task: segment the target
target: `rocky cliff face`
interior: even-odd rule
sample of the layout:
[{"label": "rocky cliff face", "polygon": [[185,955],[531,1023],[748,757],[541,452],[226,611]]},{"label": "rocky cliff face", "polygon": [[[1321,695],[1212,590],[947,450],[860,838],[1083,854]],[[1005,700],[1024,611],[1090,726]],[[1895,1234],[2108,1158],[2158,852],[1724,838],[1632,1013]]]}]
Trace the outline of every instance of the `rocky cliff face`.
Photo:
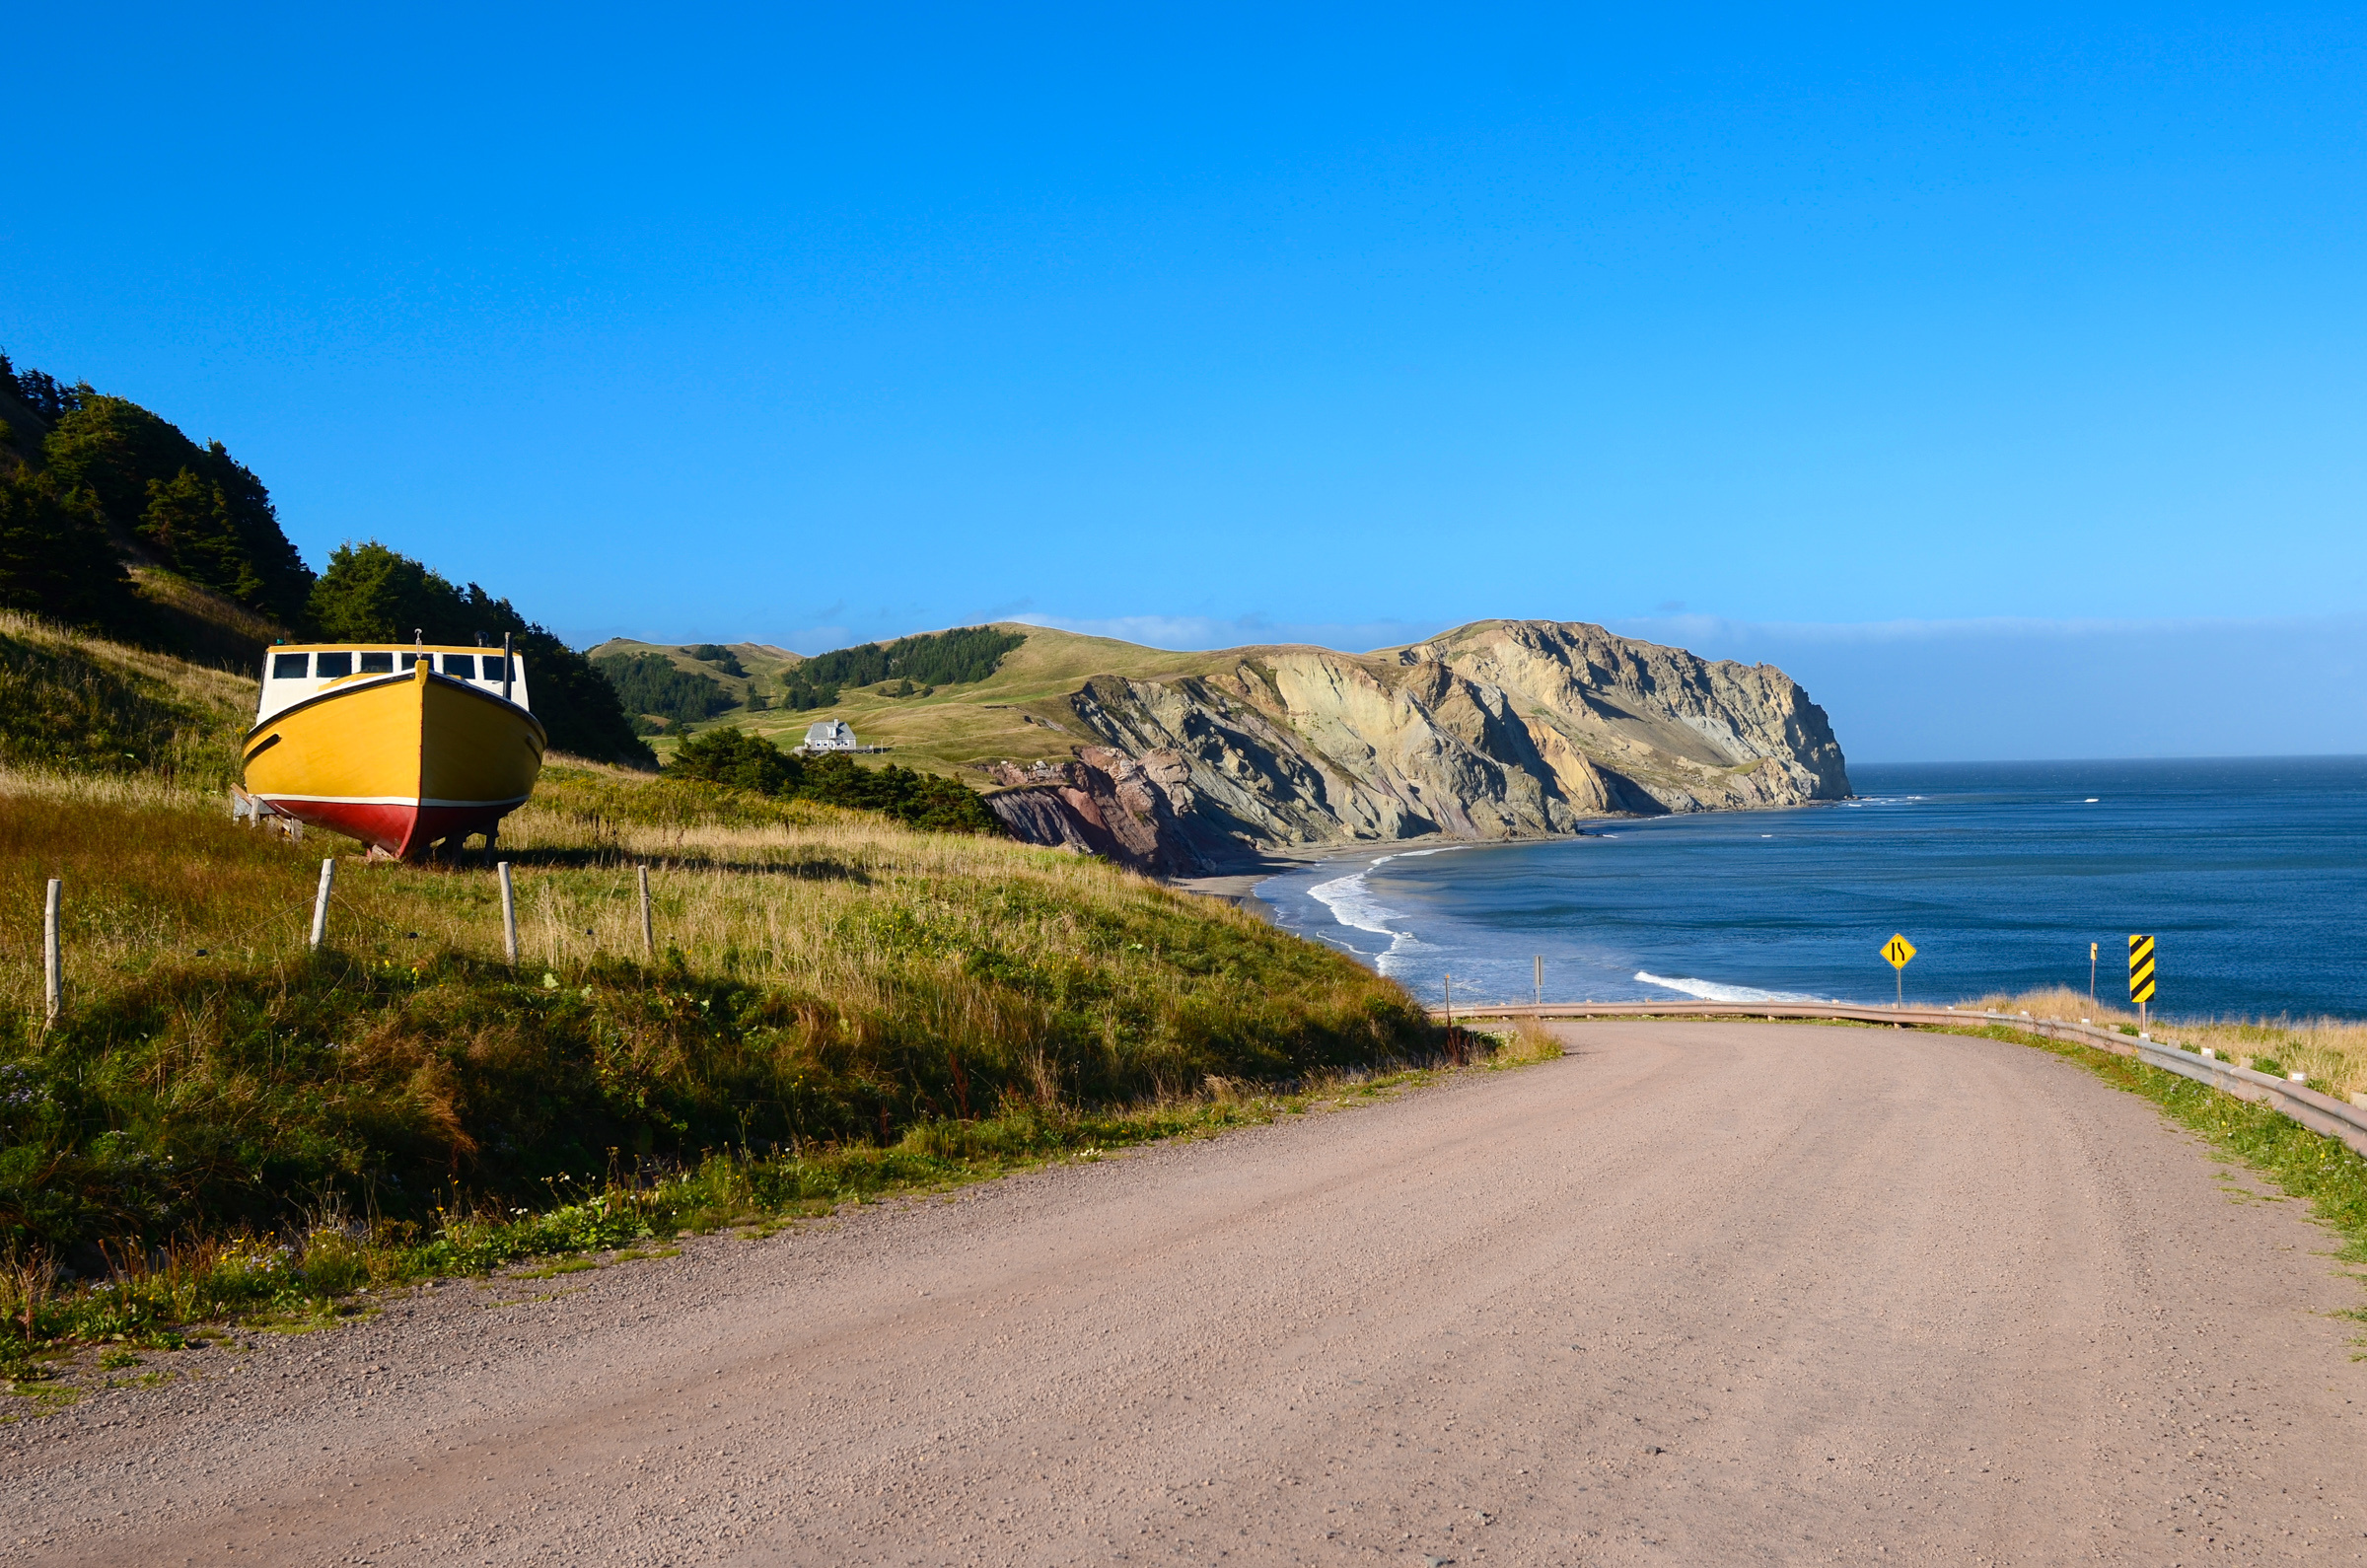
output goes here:
[{"label": "rocky cliff face", "polygon": [[1824,713],[1779,670],[1703,661],[1684,651],[1627,640],[1586,623],[1489,620],[1402,649],[1358,656],[1300,646],[1210,655],[1201,672],[1156,678],[1092,676],[1066,699],[1078,727],[1100,744],[1078,748],[1073,761],[998,765],[990,804],[1018,837],[1091,850],[1163,875],[1209,871],[1264,848],[1438,836],[1501,839],[1571,832],[1588,817],[1777,807],[1848,796],[1844,759]]}]

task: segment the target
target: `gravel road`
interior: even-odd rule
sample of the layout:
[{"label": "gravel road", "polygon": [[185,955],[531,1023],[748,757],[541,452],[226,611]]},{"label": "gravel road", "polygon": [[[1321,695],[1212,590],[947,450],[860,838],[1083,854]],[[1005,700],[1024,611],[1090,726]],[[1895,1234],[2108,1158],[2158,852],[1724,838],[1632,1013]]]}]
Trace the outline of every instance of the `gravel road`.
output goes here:
[{"label": "gravel road", "polygon": [[2360,1287],[2337,1273],[2330,1238],[2131,1097],[2041,1052],[1979,1039],[1788,1025],[1573,1025],[1571,1057],[1521,1071],[1469,1075],[1399,1101],[857,1213],[759,1242],[710,1237],[678,1255],[537,1282],[446,1285],[336,1331],[154,1358],[180,1376],[0,1430],[0,1537],[22,1563],[1097,1563],[2352,1562],[2367,1554],[2367,1368],[2350,1360]]}]

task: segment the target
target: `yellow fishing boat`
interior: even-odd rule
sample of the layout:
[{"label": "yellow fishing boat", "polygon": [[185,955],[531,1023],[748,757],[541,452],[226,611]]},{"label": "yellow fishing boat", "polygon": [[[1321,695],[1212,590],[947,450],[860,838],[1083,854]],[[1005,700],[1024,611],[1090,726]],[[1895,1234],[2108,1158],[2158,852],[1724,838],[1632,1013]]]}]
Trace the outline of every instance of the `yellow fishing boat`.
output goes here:
[{"label": "yellow fishing boat", "polygon": [[494,834],[500,819],[530,797],[547,745],[546,729],[530,711],[524,669],[504,650],[438,646],[304,645],[275,647],[267,651],[257,720],[242,748],[247,792],[278,814],[361,840],[400,859],[419,860],[440,840],[456,850],[469,833]]}]

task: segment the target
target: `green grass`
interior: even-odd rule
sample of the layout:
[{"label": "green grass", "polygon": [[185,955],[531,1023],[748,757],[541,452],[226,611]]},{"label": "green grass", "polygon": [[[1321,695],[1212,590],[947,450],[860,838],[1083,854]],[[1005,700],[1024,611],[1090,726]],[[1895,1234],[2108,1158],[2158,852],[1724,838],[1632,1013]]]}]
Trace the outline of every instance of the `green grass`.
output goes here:
[{"label": "green grass", "polygon": [[[1079,723],[1068,699],[1092,677],[1108,675],[1166,680],[1230,670],[1262,651],[1175,652],[1018,623],[996,623],[994,629],[1025,636],[1024,644],[1004,655],[993,675],[983,681],[938,687],[933,694],[896,697],[867,686],[845,689],[830,707],[801,712],[733,710],[692,729],[731,724],[789,747],[801,740],[809,724],[827,718],[850,722],[865,745],[890,745],[894,762],[957,774],[977,783],[977,764],[992,760],[1067,759],[1078,744],[1099,744]],[[779,664],[748,658],[748,645],[735,645],[761,689],[777,689]],[[643,645],[616,642],[598,650],[640,651]],[[672,739],[651,742],[661,755],[669,754]],[[745,690],[748,681],[725,683]]]},{"label": "green grass", "polygon": [[[2305,1072],[2309,1087],[2337,1097],[2367,1095],[2367,1021],[2327,1017],[2164,1017],[2156,1011],[2152,1033],[2158,1037],[2174,1037],[2183,1048],[2212,1047],[2221,1058],[2275,1076],[2284,1076],[2289,1069]],[[2140,1032],[2134,1014],[2109,996],[2094,1001],[2080,990],[2051,986],[2015,995],[1992,994],[1969,1005],[2003,1012],[2025,1011],[2040,1019],[2086,1020],[2132,1037]]]},{"label": "green grass", "polygon": [[[421,1222],[438,1202],[538,1203],[548,1178],[639,1162],[693,1163],[706,1151],[895,1141],[913,1124],[1003,1115],[1014,1105],[1085,1108],[1189,1095],[1211,1077],[1261,1080],[1437,1052],[1444,1037],[1395,984],[1250,917],[1085,859],[997,840],[910,832],[860,814],[745,801],[657,782],[596,794],[595,825],[553,802],[520,814],[513,848],[524,962],[503,962],[498,884],[489,874],[344,861],[323,953],[304,948],[321,845],[285,843],[203,809],[18,779],[0,819],[0,1247],[40,1249],[90,1273],[93,1246],[152,1247],[194,1230],[270,1229],[323,1205]],[[43,878],[64,877],[69,1006],[55,1029],[39,1027],[37,977]],[[660,957],[642,955],[632,863],[652,864]]]},{"label": "green grass", "polygon": [[[1079,725],[1067,699],[1089,677],[1112,674],[1168,678],[1197,673],[1225,657],[1199,653],[1175,653],[1048,629],[997,623],[997,628],[1026,636],[1024,644],[1004,655],[994,674],[982,681],[941,687],[928,696],[891,697],[870,686],[844,688],[833,705],[810,711],[735,709],[692,729],[732,724],[787,747],[799,743],[809,725],[826,718],[850,722],[864,744],[893,747],[890,759],[862,758],[867,766],[886,760],[959,774],[987,760],[1066,758],[1075,745],[1095,742]],[[745,645],[736,645],[760,689],[778,691],[778,666],[746,658]],[[655,738],[651,744],[664,757],[680,737]],[[725,682],[744,691],[751,682]]]},{"label": "green grass", "polygon": [[0,766],[57,768],[174,782],[195,789],[222,789],[236,778],[239,743],[251,722],[258,687],[250,679],[102,639],[68,632],[30,616],[0,610]]}]

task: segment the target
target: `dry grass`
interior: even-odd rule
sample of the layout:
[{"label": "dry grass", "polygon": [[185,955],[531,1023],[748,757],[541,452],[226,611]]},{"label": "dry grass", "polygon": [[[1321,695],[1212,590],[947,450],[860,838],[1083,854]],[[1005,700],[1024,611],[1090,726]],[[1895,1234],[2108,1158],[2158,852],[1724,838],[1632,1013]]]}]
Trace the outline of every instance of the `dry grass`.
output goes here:
[{"label": "dry grass", "polygon": [[258,687],[254,679],[64,629],[22,613],[0,610],[0,766],[146,775],[198,788],[222,788],[236,776],[238,743],[252,720]]},{"label": "dry grass", "polygon": [[[369,863],[341,838],[291,841],[231,821],[222,796],[151,779],[0,768],[0,1231],[48,1249],[282,1223],[290,1202],[334,1200],[422,1219],[425,1203],[532,1202],[546,1176],[696,1160],[703,1152],[894,1142],[913,1125],[1028,1114],[1042,1119],[1198,1095],[1210,1077],[1271,1085],[1334,1068],[1435,1055],[1441,1035],[1395,984],[1227,906],[1183,895],[1103,863],[999,839],[914,832],[873,816],[563,763],[503,832],[517,896],[519,965],[505,963],[499,884],[490,870]],[[67,1012],[56,1030],[41,1028],[40,928],[44,880],[62,877]],[[306,945],[323,856],[338,867],[323,955]],[[656,952],[644,950],[635,867],[649,867]]]},{"label": "dry grass", "polygon": [[[2367,1023],[2330,1018],[2221,1019],[2166,1021],[2156,1016],[2150,1031],[2155,1038],[2209,1047],[2244,1066],[2259,1061],[2274,1062],[2276,1070],[2305,1072],[2310,1079],[2355,1100],[2367,1097]],[[2100,1001],[2092,1003],[2084,992],[2061,986],[2010,995],[1993,994],[1967,1005],[2005,1012],[2028,1012],[2035,1018],[2089,1020],[2108,1027],[2136,1026],[2135,1011]]]},{"label": "dry grass", "polygon": [[[1033,964],[1107,945],[1094,917],[1122,907],[1170,923],[1179,950],[1220,930],[1266,944],[1271,928],[1223,904],[1187,898],[1098,861],[997,839],[910,832],[871,814],[687,790],[680,812],[663,811],[671,788],[628,773],[569,764],[555,769],[537,801],[505,821],[499,854],[513,865],[522,966],[571,973],[603,960],[643,958],[635,866],[649,866],[657,950],[695,970],[801,986],[864,1007],[886,1005],[885,971],[928,969],[957,993],[982,952]],[[36,1005],[39,904],[46,876],[66,879],[66,934],[73,984],[106,988],[169,957],[238,962],[297,952],[305,938],[321,859],[338,861],[327,940],[348,954],[402,959],[441,949],[487,962],[503,957],[498,882],[488,869],[420,868],[365,861],[350,841],[318,833],[298,844],[231,822],[225,799],[140,774],[96,775],[0,768],[0,864],[15,872],[0,888],[0,1003],[24,1010]],[[582,788],[587,780],[643,797],[627,806]],[[1143,946],[1142,984],[1165,971]]]},{"label": "dry grass", "polygon": [[1511,1067],[1559,1058],[1567,1053],[1565,1043],[1551,1029],[1535,1019],[1521,1018],[1505,1029],[1482,1031],[1497,1043],[1489,1058],[1490,1066]]}]

